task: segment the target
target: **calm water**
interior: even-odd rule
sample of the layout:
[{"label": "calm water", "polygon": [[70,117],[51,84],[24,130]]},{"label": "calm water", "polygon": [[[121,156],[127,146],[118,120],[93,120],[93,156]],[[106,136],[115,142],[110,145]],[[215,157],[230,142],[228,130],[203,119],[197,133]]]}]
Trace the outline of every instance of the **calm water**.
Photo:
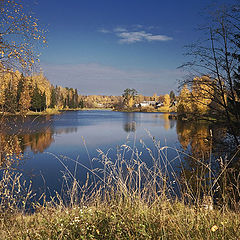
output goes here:
[{"label": "calm water", "polygon": [[[140,141],[143,140],[147,147],[154,150],[153,138],[159,142],[161,146],[166,146],[184,150],[194,150],[195,155],[209,152],[211,146],[209,138],[209,134],[210,126],[205,124],[190,124],[178,122],[175,120],[169,120],[168,114],[156,113],[127,113],[107,111],[69,111],[60,115],[50,116],[29,117],[22,119],[8,118],[8,126],[1,134],[1,147],[12,151],[17,155],[24,152],[24,157],[12,165],[23,171],[25,177],[33,179],[33,189],[38,193],[42,191],[46,191],[51,194],[55,191],[61,191],[64,176],[66,172],[66,166],[74,174],[80,182],[84,182],[87,170],[83,167],[79,166],[75,169],[75,160],[87,167],[90,168],[99,166],[98,162],[91,160],[99,155],[97,149],[101,149],[105,154],[108,150],[108,155],[113,161],[116,156],[117,149],[121,148],[122,144],[127,144],[132,147],[136,146],[138,150],[143,152],[141,159],[151,166],[151,158]],[[169,150],[167,152],[169,160],[174,160],[177,152]],[[178,160],[172,163],[173,168],[177,169],[180,166]]]}]

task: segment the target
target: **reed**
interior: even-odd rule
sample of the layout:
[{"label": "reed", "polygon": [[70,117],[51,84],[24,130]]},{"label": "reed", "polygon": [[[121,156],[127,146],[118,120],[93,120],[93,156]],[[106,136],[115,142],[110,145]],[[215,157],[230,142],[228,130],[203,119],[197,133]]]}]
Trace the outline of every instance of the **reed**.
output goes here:
[{"label": "reed", "polygon": [[[80,161],[64,157],[64,160],[72,161],[75,165],[74,172],[70,172],[62,158],[55,156],[62,164],[65,169],[64,178],[64,195],[57,194],[47,201],[45,193],[36,201],[32,201],[34,196],[31,190],[31,183],[27,184],[19,173],[8,170],[4,170],[0,186],[1,201],[0,206],[0,239],[236,239],[240,239],[239,188],[239,174],[229,174],[229,167],[234,157],[227,161],[218,159],[219,167],[214,167],[213,160],[196,158],[178,150],[165,146],[161,146],[161,143],[152,137],[153,143],[151,149],[142,142],[142,151],[136,148],[134,139],[132,144],[127,143],[114,150],[116,158],[110,159],[110,151],[104,152],[98,148],[99,155],[90,161],[96,162],[102,166],[98,168],[88,168],[80,163]],[[77,179],[76,172],[79,167],[87,168],[88,172],[85,184],[80,184]],[[184,164],[187,158],[196,163],[195,175],[190,175]],[[168,156],[169,151],[174,151],[176,156],[170,160]],[[173,166],[176,162],[180,163],[178,172]],[[151,162],[144,161],[147,154]],[[29,208],[35,211],[29,212]]]}]

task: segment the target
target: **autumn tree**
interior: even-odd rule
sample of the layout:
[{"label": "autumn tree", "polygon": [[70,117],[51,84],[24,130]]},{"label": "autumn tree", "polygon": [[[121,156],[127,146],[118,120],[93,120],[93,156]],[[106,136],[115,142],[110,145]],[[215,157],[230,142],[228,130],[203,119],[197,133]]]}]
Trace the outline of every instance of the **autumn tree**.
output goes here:
[{"label": "autumn tree", "polygon": [[169,107],[170,106],[171,100],[169,94],[165,94],[164,97],[164,105]]},{"label": "autumn tree", "polygon": [[135,89],[131,89],[127,88],[128,89],[125,89],[123,94],[122,95],[123,99],[124,97],[124,102],[125,106],[130,107],[131,109],[132,105],[133,107],[134,101],[137,95],[137,91]]},{"label": "autumn tree", "polygon": [[157,94],[155,92],[152,97],[153,102],[154,101],[157,101],[158,99]]},{"label": "autumn tree", "polygon": [[18,110],[21,112],[19,113],[24,113],[30,109],[31,105],[31,98],[30,94],[29,87],[26,83],[23,86],[23,87],[20,97],[18,104]]},{"label": "autumn tree", "polygon": [[[182,85],[187,84],[191,89],[194,84],[194,78],[197,76],[208,76],[210,81],[206,81],[201,85],[205,84],[206,88],[202,88],[203,95],[208,94],[212,94],[211,98],[214,104],[208,106],[213,108],[210,112],[215,114],[219,119],[223,120],[228,124],[230,132],[234,135],[235,124],[237,126],[240,120],[240,117],[237,106],[239,101],[234,88],[234,74],[238,65],[237,60],[234,56],[238,55],[240,51],[239,44],[239,32],[240,14],[239,6],[223,6],[223,7],[213,11],[208,14],[209,19],[208,20],[206,26],[202,27],[201,29],[207,37],[187,46],[187,50],[186,54],[189,58],[189,61],[182,67],[186,67],[191,73],[193,77],[188,78],[182,81]],[[238,139],[234,137],[237,144],[238,144]],[[215,88],[209,91],[213,86]]]},{"label": "autumn tree", "polygon": [[44,44],[46,40],[44,36],[44,32],[39,25],[38,20],[31,15],[28,11],[26,7],[18,1],[12,0],[1,0],[0,3],[0,32],[0,72],[6,72],[12,69],[22,69],[22,71],[28,71],[32,69],[33,65],[38,59],[38,47]]},{"label": "autumn tree", "polygon": [[185,117],[190,113],[192,112],[192,103],[190,90],[188,88],[186,84],[185,84],[182,89],[179,95],[178,105],[177,106],[177,111],[178,115],[180,118]]},{"label": "autumn tree", "polygon": [[213,81],[207,76],[204,76],[200,77],[195,77],[193,80],[191,96],[192,98],[192,113],[199,117],[199,116],[203,115],[208,114],[211,106],[212,102],[215,99],[214,95],[215,89],[215,81]]}]

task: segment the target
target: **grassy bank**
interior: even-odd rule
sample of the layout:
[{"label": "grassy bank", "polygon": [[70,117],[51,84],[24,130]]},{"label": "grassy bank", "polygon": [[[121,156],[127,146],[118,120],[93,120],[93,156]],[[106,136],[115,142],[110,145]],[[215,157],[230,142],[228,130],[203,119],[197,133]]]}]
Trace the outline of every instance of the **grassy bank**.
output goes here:
[{"label": "grassy bank", "polygon": [[25,115],[52,115],[61,114],[62,112],[69,111],[84,111],[103,110],[113,110],[110,108],[86,108],[66,109],[61,109],[49,108],[45,109],[47,110],[41,111],[33,111],[19,112],[13,113],[7,112],[1,113],[0,111],[0,115],[8,116]]},{"label": "grassy bank", "polygon": [[42,111],[29,111],[31,110],[24,112],[19,112],[13,113],[7,112],[1,113],[0,111],[0,116],[18,116],[33,115],[37,115],[35,116],[42,115],[53,115],[62,113],[57,109],[54,109],[48,108],[46,110]]},{"label": "grassy bank", "polygon": [[190,208],[181,203],[170,203],[160,199],[150,206],[142,201],[126,199],[126,202],[119,202],[115,199],[108,202],[97,202],[84,206],[73,206],[68,208],[61,206],[46,206],[42,208],[37,212],[31,215],[27,215],[17,214],[1,219],[0,234],[0,239],[98,239],[193,239],[240,239],[240,219],[239,214],[227,211],[223,212],[219,210],[207,211],[199,209]]}]

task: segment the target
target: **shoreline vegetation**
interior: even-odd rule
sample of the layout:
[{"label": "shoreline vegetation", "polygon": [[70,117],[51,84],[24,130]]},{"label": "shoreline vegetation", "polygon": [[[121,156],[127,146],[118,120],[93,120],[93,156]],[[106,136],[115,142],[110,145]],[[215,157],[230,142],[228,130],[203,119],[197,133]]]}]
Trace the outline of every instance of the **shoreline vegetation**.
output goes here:
[{"label": "shoreline vegetation", "polygon": [[17,112],[13,113],[9,112],[0,112],[0,116],[10,116],[29,115],[55,115],[60,114],[64,112],[71,111],[92,111],[96,110],[101,111],[109,111],[128,112],[133,112],[152,113],[163,113],[176,114],[177,112],[169,110],[169,109],[162,108],[158,109],[152,108],[140,108],[142,109],[136,108],[124,108],[120,109],[110,108],[91,108],[86,107],[82,108],[76,108],[70,109],[72,108],[62,109],[52,108],[48,108],[42,111],[35,111]]},{"label": "shoreline vegetation", "polygon": [[[31,186],[31,182],[27,183],[17,171],[7,169],[3,171],[3,176],[0,182],[0,239],[34,239],[38,240],[49,239],[66,239],[70,240],[81,239],[188,239],[240,239],[240,215],[238,201],[239,193],[225,185],[229,175],[224,164],[221,168],[219,176],[215,178],[212,184],[207,183],[206,175],[213,176],[212,170],[205,166],[199,166],[198,176],[194,177],[193,182],[184,173],[178,177],[176,172],[166,171],[161,165],[161,161],[170,166],[172,160],[167,158],[166,151],[169,147],[163,148],[154,143],[156,149],[148,149],[150,156],[152,151],[157,150],[160,154],[152,159],[154,168],[149,168],[140,157],[137,149],[131,149],[130,146],[122,145],[115,162],[109,158],[106,154],[99,150],[99,159],[95,159],[103,166],[89,171],[86,182],[80,185],[69,170],[63,185],[63,196],[57,193],[48,200],[44,192],[37,201]],[[127,151],[132,152],[132,159],[127,159]],[[175,191],[181,190],[178,194],[172,197]],[[174,176],[174,182],[167,179]],[[76,160],[76,169],[80,166]],[[217,195],[217,202],[215,197],[213,202],[213,195]]]},{"label": "shoreline vegetation", "polygon": [[113,110],[110,108],[85,108],[63,109],[60,110],[55,108],[51,109],[52,108],[48,108],[44,110],[39,112],[38,111],[34,111],[18,112],[14,113],[6,112],[0,112],[0,116],[21,116],[38,115],[56,115],[69,111],[83,111],[104,110]]}]

